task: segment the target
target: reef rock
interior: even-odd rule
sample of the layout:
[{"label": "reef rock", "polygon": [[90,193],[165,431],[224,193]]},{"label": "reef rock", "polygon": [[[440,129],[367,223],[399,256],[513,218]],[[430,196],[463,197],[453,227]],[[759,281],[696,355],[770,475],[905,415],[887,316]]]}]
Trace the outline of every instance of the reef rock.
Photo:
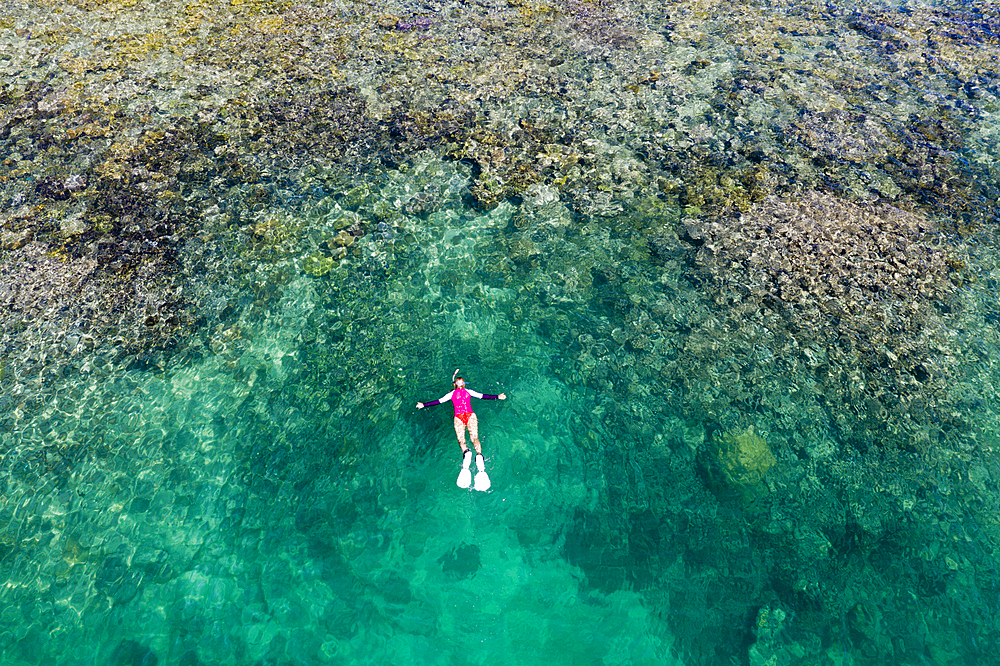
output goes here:
[{"label": "reef rock", "polygon": [[776,460],[767,442],[755,432],[752,426],[741,432],[726,432],[716,435],[713,441],[717,461],[729,482],[740,487],[752,487],[762,483],[767,472],[775,464]]}]

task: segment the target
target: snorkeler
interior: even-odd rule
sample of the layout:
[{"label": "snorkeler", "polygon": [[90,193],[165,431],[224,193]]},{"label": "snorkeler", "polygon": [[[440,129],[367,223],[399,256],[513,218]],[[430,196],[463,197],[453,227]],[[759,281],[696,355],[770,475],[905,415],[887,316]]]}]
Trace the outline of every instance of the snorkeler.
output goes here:
[{"label": "snorkeler", "polygon": [[470,467],[472,455],[466,444],[465,433],[467,428],[475,450],[478,470],[475,479],[475,489],[484,491],[489,489],[491,483],[485,471],[485,466],[478,434],[478,422],[476,414],[471,409],[470,398],[506,400],[506,394],[488,395],[467,389],[463,378],[457,376],[458,370],[453,375],[453,390],[441,398],[427,403],[417,402],[416,407],[420,409],[449,401],[454,404],[454,425],[457,438],[463,453],[463,465],[457,481],[459,487],[468,488],[472,481]]}]

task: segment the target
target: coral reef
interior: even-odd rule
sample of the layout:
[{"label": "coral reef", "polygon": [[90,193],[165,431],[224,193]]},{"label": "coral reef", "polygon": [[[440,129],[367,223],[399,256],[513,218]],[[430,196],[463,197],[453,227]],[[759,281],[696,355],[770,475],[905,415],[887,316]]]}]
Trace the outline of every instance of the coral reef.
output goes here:
[{"label": "coral reef", "polygon": [[[981,663],[994,654],[997,531],[998,241],[997,13],[947,3],[863,8],[836,2],[479,1],[445,5],[288,2],[284,0],[13,0],[0,8],[0,433],[3,442],[0,562],[7,579],[0,657],[16,662],[60,661],[95,626],[108,627],[85,661],[273,662],[349,660],[376,645],[416,663],[460,654],[466,643],[455,608],[412,581],[435,580],[462,595],[461,611],[505,617],[509,636],[533,629],[523,656],[659,663],[679,652],[687,663],[888,663],[907,653],[946,663]],[[516,416],[494,422],[512,445],[496,453],[517,488],[491,525],[467,525],[448,500],[428,510],[432,442],[451,439],[450,426],[416,423],[401,406],[415,385],[435,387],[458,360],[524,388],[544,408],[509,403]],[[597,624],[612,635],[592,652],[575,627]],[[545,620],[555,606],[579,624]],[[481,610],[476,593],[504,589]],[[165,608],[180,630],[162,630]],[[539,580],[510,594],[511,580]]]},{"label": "coral reef", "polygon": [[[683,235],[696,251],[694,262],[719,307],[733,311],[748,329],[780,331],[800,350],[797,355],[810,372],[811,390],[836,417],[841,438],[863,449],[874,439],[885,442],[899,432],[898,446],[912,447],[911,435],[922,426],[915,422],[913,404],[947,404],[949,381],[960,353],[950,333],[963,304],[955,297],[966,252],[961,243],[949,243],[927,218],[890,207],[872,207],[846,203],[827,195],[807,193],[790,201],[771,198],[744,214],[703,223],[686,220]],[[842,416],[860,403],[866,415],[852,424]]]},{"label": "coral reef", "polygon": [[95,258],[70,260],[39,243],[33,242],[5,254],[0,300],[5,320],[0,344],[6,353],[9,372],[20,382],[44,382],[48,376],[69,372],[71,368],[90,370],[99,365],[124,359],[142,365],[163,365],[199,315],[175,285],[163,276],[170,269],[155,261],[149,261],[136,270],[134,279],[123,281],[107,276]]}]

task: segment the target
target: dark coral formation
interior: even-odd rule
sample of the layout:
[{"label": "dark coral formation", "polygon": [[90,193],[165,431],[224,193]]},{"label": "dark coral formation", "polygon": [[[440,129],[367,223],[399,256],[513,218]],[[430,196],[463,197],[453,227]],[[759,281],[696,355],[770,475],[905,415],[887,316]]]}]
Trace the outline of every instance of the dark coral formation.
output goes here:
[{"label": "dark coral formation", "polygon": [[[801,351],[797,354],[815,382],[813,389],[832,415],[849,413],[860,404],[881,417],[858,430],[838,417],[842,437],[865,449],[872,440],[886,442],[888,434],[932,404],[943,404],[957,356],[961,353],[949,333],[960,304],[955,295],[965,261],[963,248],[949,243],[927,218],[887,206],[861,206],[812,192],[790,201],[771,198],[746,214],[704,223],[688,220],[685,229],[686,239],[697,247],[695,262],[722,310],[744,319],[746,326],[783,331]],[[914,428],[903,429],[905,442]]]},{"label": "dark coral formation", "polygon": [[2,337],[3,348],[11,352],[10,371],[25,379],[38,376],[39,372],[61,372],[66,364],[78,367],[96,352],[107,355],[107,359],[135,358],[144,362],[158,349],[171,349],[195,316],[169,278],[170,268],[156,262],[147,262],[130,281],[107,279],[95,258],[72,260],[50,253],[44,245],[33,243],[6,254],[3,283],[0,287],[0,306],[4,309],[6,321]]}]

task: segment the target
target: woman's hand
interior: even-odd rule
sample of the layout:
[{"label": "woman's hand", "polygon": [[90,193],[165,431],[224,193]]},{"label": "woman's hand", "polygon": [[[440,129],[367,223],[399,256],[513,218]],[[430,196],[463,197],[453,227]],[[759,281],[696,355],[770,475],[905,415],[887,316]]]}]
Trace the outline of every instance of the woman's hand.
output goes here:
[{"label": "woman's hand", "polygon": [[417,409],[421,409],[424,408],[424,404],[421,402],[417,402],[416,405]]},{"label": "woman's hand", "polygon": [[502,393],[497,397],[501,400],[506,400],[506,395],[503,393]]}]

